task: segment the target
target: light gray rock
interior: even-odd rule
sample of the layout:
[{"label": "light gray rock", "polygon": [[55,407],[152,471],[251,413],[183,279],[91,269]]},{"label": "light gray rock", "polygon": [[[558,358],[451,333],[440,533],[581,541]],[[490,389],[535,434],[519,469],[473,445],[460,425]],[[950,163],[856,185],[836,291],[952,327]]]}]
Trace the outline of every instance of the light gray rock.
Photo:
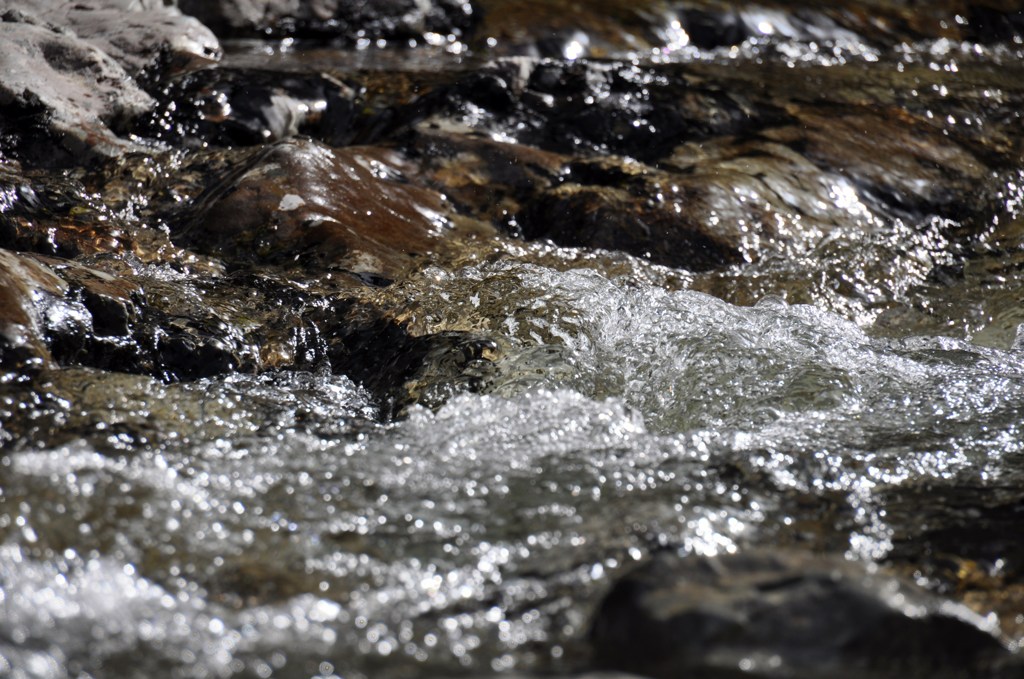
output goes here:
[{"label": "light gray rock", "polygon": [[44,26],[21,22],[0,22],[0,42],[4,47],[0,52],[0,108],[10,108],[25,118],[35,118],[33,124],[45,127],[56,144],[72,154],[111,156],[136,148],[133,144],[117,137],[110,127],[121,124],[148,110],[154,102],[115,60],[93,45],[68,33]]},{"label": "light gray rock", "polygon": [[221,52],[216,37],[197,20],[155,0],[85,0],[79,3],[54,0],[0,0],[0,106],[6,117],[0,127],[24,146],[18,154],[35,164],[62,163],[60,150],[74,157],[109,157],[140,149],[136,144],[118,137],[116,130],[127,127],[130,121],[153,108],[155,102],[140,86],[137,78],[145,73],[155,75],[165,64],[217,59]]},{"label": "light gray rock", "polygon": [[179,5],[183,11],[196,17],[219,34],[244,34],[287,27],[350,38],[363,37],[371,40],[422,36],[425,32],[464,32],[470,24],[474,9],[470,0],[374,0],[370,2],[354,2],[347,0],[180,0]]},{"label": "light gray rock", "polygon": [[63,0],[0,0],[0,12],[16,16],[23,22],[32,23],[70,32],[93,45],[115,59],[133,76],[159,66],[160,59],[168,57],[180,61],[204,60],[216,61],[221,53],[220,45],[213,33],[196,19],[181,13],[173,4],[152,0],[89,0],[74,2]]}]

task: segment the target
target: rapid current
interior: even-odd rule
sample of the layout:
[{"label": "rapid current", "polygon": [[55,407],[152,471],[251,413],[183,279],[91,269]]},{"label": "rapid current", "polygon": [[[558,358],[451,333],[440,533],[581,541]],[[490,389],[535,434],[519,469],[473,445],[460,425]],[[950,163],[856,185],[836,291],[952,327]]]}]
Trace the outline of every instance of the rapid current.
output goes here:
[{"label": "rapid current", "polygon": [[[661,43],[622,46],[590,28],[559,33],[555,57],[501,54],[522,14],[477,43],[431,32],[418,46],[305,44],[291,39],[227,40],[219,71],[245,82],[247,72],[328,73],[403,114],[405,82],[447,93],[402,124],[387,119],[356,140],[369,156],[344,156],[340,141],[270,140],[283,158],[315,152],[428,215],[449,242],[410,268],[377,255],[314,270],[227,249],[234,232],[204,242],[213,217],[176,217],[169,204],[243,211],[264,198],[207,188],[226,166],[244,166],[229,181],[280,181],[258,156],[171,141],[79,171],[3,169],[4,247],[69,281],[79,265],[131,280],[170,331],[215,333],[241,360],[177,376],[167,355],[130,365],[58,347],[63,327],[100,328],[91,298],[39,307],[43,282],[32,289],[49,356],[43,370],[6,366],[0,394],[0,676],[55,679],[78,677],[429,677],[587,672],[594,613],[612,583],[657,552],[712,557],[763,547],[827,553],[885,569],[968,608],[1012,650],[1024,634],[1024,344],[1021,267],[1024,244],[1024,53],[1019,36],[996,40],[923,36],[887,42],[780,8],[739,14],[749,30],[730,44],[693,45],[676,14],[651,19]],[[274,361],[258,333],[264,307],[315,306],[309,295],[341,295],[401,325],[403,338],[443,338],[418,353],[414,368],[384,387],[332,355],[331,329],[301,317],[312,340],[278,346]],[[130,250],[30,246],[32,225],[83,223],[98,216]],[[547,124],[565,89],[581,86],[608,98],[609,131],[582,127],[571,112]],[[660,136],[666,92],[683,80],[709,118],[670,139]],[[487,163],[502,153],[531,153],[528,172],[555,178],[540,198]],[[597,221],[627,212],[649,240],[587,239]],[[682,251],[720,224],[724,251],[690,266]],[[289,184],[271,199],[279,212],[316,202],[319,189]],[[680,242],[656,220],[673,213],[698,214]],[[511,92],[479,95],[475,73],[499,73]],[[736,99],[756,130],[717,123],[732,114],[722,92]],[[364,366],[389,351],[387,335],[351,361]],[[649,139],[615,133],[624,110]],[[157,115],[131,133],[138,142],[163,124]],[[436,205],[409,190],[410,183],[443,193]],[[282,225],[269,249],[292,252]],[[330,283],[349,272],[369,285]],[[647,108],[630,109],[634,84]],[[591,226],[549,229],[578,218]],[[296,296],[270,304],[283,288]]]}]

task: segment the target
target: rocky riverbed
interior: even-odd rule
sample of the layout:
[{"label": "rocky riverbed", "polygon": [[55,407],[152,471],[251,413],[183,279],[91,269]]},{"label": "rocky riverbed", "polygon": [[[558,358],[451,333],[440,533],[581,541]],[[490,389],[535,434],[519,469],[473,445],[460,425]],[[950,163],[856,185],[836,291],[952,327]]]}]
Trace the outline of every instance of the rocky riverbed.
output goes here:
[{"label": "rocky riverbed", "polygon": [[1024,332],[1024,10],[1013,0],[846,0],[836,3],[687,0],[317,0],[0,0],[0,675],[16,677],[621,677],[904,678],[1024,676],[1024,624]]}]

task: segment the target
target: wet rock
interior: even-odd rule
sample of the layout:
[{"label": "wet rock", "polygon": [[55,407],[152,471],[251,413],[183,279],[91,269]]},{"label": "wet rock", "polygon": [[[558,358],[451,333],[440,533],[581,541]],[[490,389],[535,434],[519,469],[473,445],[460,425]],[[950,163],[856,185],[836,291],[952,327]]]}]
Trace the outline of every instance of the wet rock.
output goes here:
[{"label": "wet rock", "polygon": [[444,129],[452,124],[557,152],[616,153],[647,161],[661,157],[671,147],[686,139],[699,140],[713,135],[734,134],[764,125],[776,118],[787,119],[783,113],[767,103],[756,107],[738,90],[725,91],[713,83],[679,74],[673,79],[666,78],[656,69],[627,63],[512,59],[502,60],[433,95],[444,114],[430,118],[420,124]]},{"label": "wet rock", "polygon": [[483,219],[512,233],[520,234],[521,230],[516,219],[522,208],[558,184],[568,162],[568,157],[528,146],[484,139],[474,136],[422,130],[413,139],[409,149],[416,159],[417,177],[446,195],[460,211]]},{"label": "wet rock", "polygon": [[495,343],[483,335],[464,332],[450,332],[422,335],[411,334],[408,326],[369,306],[355,304],[343,315],[335,314],[335,318],[345,318],[343,323],[326,319],[319,321],[331,329],[327,336],[328,355],[334,372],[346,375],[373,395],[383,418],[388,419],[402,415],[410,405],[419,404],[433,408],[439,407],[456,393],[464,391],[480,391],[485,384],[497,352]]},{"label": "wet rock", "polygon": [[214,187],[199,201],[204,207],[192,226],[180,235],[182,242],[230,262],[263,263],[308,262],[347,272],[370,284],[385,284],[425,261],[425,255],[443,246],[451,226],[447,206],[441,194],[412,185],[403,177],[397,155],[369,148],[332,149],[308,140],[296,139],[267,146]]},{"label": "wet rock", "polygon": [[1021,665],[980,618],[966,608],[938,598],[913,585],[845,560],[794,552],[751,552],[715,557],[680,556],[664,552],[617,583],[602,604],[591,631],[596,665],[658,677],[704,676],[725,677],[903,677],[1018,676]]},{"label": "wet rock", "polygon": [[[644,201],[631,194],[628,190],[603,186],[583,186],[576,184],[566,184],[546,193],[526,208],[517,218],[524,236],[531,239],[543,237],[562,245],[579,246],[626,252],[644,257],[656,263],[696,271],[710,269],[742,261],[741,243],[723,230],[707,229],[688,204],[684,214],[670,198],[668,202]],[[685,197],[675,196],[680,203],[686,204]]]},{"label": "wet rock", "polygon": [[552,2],[544,0],[480,0],[482,19],[474,34],[473,46],[501,56],[514,55],[559,58],[600,57],[635,52],[646,52],[672,39],[666,33],[671,29],[672,17],[667,3],[661,0],[602,0],[599,11],[585,4]]},{"label": "wet rock", "polygon": [[864,42],[860,36],[838,25],[833,19],[811,7],[791,9],[770,9],[754,5],[736,9],[722,10],[714,8],[682,8],[678,14],[680,25],[688,37],[688,43],[705,50],[738,45],[750,38],[804,42],[816,41],[833,44],[843,41]]},{"label": "wet rock", "polygon": [[36,257],[37,261],[48,266],[68,284],[70,290],[77,291],[82,304],[91,316],[92,333],[97,337],[108,337],[127,336],[139,319],[138,300],[142,298],[143,292],[140,286],[126,279],[117,277],[98,269],[50,257]]},{"label": "wet rock", "polygon": [[349,86],[329,76],[313,74],[296,74],[250,69],[217,68],[190,72],[167,83],[157,95],[159,103],[154,112],[140,123],[137,133],[172,144],[190,146],[238,146],[262,144],[302,134],[314,136],[334,145],[346,145],[357,135],[360,103],[356,92]]},{"label": "wet rock", "polygon": [[[826,117],[815,111],[800,111],[800,125],[766,130],[764,136],[792,147],[799,147],[807,158],[822,168],[834,168],[849,179],[867,196],[883,202],[894,209],[920,215],[931,213],[961,219],[979,208],[964,198],[985,178],[987,168],[967,149],[951,141],[940,131],[916,121],[902,120],[897,116],[882,118],[876,114],[854,109],[845,115]],[[887,160],[884,168],[876,161],[881,155]]]},{"label": "wet rock", "polygon": [[[22,371],[47,364],[51,359],[43,336],[46,331],[47,307],[58,303],[66,288],[66,284],[46,267],[31,259],[6,250],[0,250],[0,365],[6,370],[16,369]],[[59,306],[54,315],[58,320],[61,316]]]},{"label": "wet rock", "polygon": [[140,147],[119,136],[134,119],[150,109],[154,103],[136,80],[157,78],[170,64],[180,67],[193,60],[214,61],[221,53],[216,38],[198,21],[158,2],[137,4],[126,0],[100,0],[79,3],[6,0],[0,4],[0,39],[6,47],[0,55],[0,151],[38,165],[66,165],[84,158],[115,156]]},{"label": "wet rock", "polygon": [[[195,378],[260,364],[252,356],[242,331],[222,309],[188,308],[189,288],[175,290],[171,295],[160,296],[160,285],[144,278],[120,276],[73,261],[49,256],[15,254],[1,249],[5,271],[5,354],[47,366],[76,365],[153,375],[169,381]],[[145,281],[149,296],[144,291],[138,280]]]},{"label": "wet rock", "polygon": [[338,0],[321,0],[310,4],[291,0],[180,0],[179,5],[184,12],[193,15],[222,35],[248,35],[253,33],[292,34],[334,37],[350,42],[364,41],[421,39],[428,33],[459,36],[473,24],[474,6],[467,0],[387,0],[355,3]]}]

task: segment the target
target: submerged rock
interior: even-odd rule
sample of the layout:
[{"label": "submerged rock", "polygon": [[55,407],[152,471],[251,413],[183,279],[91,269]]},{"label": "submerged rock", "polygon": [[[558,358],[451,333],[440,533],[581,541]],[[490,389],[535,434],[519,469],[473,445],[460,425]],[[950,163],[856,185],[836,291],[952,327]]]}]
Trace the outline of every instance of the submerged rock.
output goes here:
[{"label": "submerged rock", "polygon": [[665,552],[616,583],[601,606],[592,628],[595,664],[654,677],[838,677],[861,678],[1016,677],[1022,666],[993,633],[990,624],[960,605],[940,599],[915,586],[843,559],[793,552],[750,552],[712,557],[680,556]]}]

